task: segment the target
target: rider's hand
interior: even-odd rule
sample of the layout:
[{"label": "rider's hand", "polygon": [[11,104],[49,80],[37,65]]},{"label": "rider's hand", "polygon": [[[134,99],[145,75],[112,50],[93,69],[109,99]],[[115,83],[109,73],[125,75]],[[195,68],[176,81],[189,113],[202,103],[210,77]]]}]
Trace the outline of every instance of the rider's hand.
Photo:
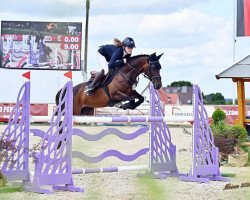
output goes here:
[{"label": "rider's hand", "polygon": [[126,62],[127,64],[127,59],[124,58],[123,60],[125,65]]}]

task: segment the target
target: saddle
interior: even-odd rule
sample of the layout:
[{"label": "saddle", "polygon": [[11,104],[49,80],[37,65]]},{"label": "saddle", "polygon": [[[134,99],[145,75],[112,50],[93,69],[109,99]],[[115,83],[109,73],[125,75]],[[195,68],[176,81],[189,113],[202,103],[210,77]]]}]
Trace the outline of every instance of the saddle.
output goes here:
[{"label": "saddle", "polygon": [[[94,90],[95,90],[99,88],[107,86],[112,80],[113,78],[115,73],[114,72],[115,70],[110,69],[107,75],[99,82],[94,86]],[[90,72],[91,76],[89,80],[88,79],[87,85],[91,84],[99,72],[95,71],[92,71]]]},{"label": "saddle", "polygon": [[[108,95],[109,99],[109,104],[108,102],[109,107],[115,106],[116,104],[120,102],[120,100],[116,100],[112,99],[111,98],[109,91],[107,87],[107,85],[111,82],[115,75],[116,70],[110,69],[107,75],[102,79],[104,80],[102,80],[94,86],[92,91],[93,91],[99,88],[103,88],[104,92]],[[91,73],[91,77],[88,82],[87,85],[92,83],[92,82],[96,76],[99,72],[93,71]]]}]

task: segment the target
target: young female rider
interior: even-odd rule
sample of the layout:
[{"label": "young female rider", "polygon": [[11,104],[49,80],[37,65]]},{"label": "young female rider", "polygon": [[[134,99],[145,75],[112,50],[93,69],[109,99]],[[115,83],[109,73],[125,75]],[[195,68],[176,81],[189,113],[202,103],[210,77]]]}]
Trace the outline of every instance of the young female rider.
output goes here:
[{"label": "young female rider", "polygon": [[108,72],[110,68],[111,69],[112,69],[123,66],[125,64],[126,64],[128,58],[130,58],[134,47],[135,47],[135,44],[133,39],[129,37],[126,37],[122,42],[122,44],[119,40],[115,39],[114,40],[114,45],[107,44],[100,47],[97,52],[97,59],[100,66],[101,66],[101,70],[97,75],[91,84],[90,84],[86,87],[85,92],[88,94],[92,92],[96,84],[102,80]]}]

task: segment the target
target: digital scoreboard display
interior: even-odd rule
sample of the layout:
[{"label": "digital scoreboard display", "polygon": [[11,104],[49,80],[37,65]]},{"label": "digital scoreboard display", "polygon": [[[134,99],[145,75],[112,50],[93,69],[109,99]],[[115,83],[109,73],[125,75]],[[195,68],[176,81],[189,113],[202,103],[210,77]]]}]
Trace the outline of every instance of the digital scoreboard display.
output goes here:
[{"label": "digital scoreboard display", "polygon": [[0,52],[1,59],[1,68],[12,69],[46,70],[81,70],[81,53],[82,31],[82,23],[74,22],[51,22],[17,21],[1,21],[1,54]]}]

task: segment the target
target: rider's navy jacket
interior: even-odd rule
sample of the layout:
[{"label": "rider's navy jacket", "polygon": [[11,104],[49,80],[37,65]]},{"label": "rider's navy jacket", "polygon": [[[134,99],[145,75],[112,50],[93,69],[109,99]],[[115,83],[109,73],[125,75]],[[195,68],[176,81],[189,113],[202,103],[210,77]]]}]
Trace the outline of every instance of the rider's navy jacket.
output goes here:
[{"label": "rider's navy jacket", "polygon": [[118,47],[114,45],[102,45],[98,51],[100,54],[104,56],[109,64],[108,63],[109,68],[114,68],[123,66],[125,64],[123,60],[123,58],[127,58],[126,59],[130,58],[131,54],[127,54],[126,56],[123,56],[123,49],[122,47]]}]

